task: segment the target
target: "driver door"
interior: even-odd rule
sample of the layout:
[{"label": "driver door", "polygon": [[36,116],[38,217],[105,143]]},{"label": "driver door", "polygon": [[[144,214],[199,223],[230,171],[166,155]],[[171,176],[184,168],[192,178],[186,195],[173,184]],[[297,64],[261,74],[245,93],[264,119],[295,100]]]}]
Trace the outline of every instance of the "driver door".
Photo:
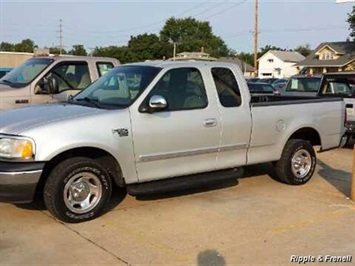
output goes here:
[{"label": "driver door", "polygon": [[195,68],[179,68],[168,70],[140,105],[145,107],[153,95],[165,98],[168,106],[164,109],[146,112],[134,105],[130,109],[132,125],[132,133],[134,137],[134,148],[138,178],[140,182],[215,170],[217,153],[220,139],[221,127],[219,113],[216,104],[215,95],[208,95],[200,71]]},{"label": "driver door", "polygon": [[[32,103],[41,102],[66,101],[68,100],[69,96],[74,96],[83,89],[87,87],[91,83],[90,74],[87,62],[83,61],[80,62],[76,61],[70,61],[66,62],[60,62],[47,72],[45,76],[38,81],[34,89],[36,97],[33,96]],[[50,79],[53,79],[55,85],[53,93],[50,88]]]}]

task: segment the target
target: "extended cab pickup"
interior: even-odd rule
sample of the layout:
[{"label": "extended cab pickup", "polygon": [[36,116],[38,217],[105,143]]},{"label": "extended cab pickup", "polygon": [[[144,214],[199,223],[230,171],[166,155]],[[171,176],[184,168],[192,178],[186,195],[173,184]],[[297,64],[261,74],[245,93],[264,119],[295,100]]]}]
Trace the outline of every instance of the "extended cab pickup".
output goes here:
[{"label": "extended cab pickup", "polygon": [[24,106],[30,104],[43,103],[67,100],[69,96],[73,96],[104,74],[119,64],[119,60],[112,58],[82,56],[44,56],[42,57],[35,57],[27,60],[21,65],[10,72],[0,79],[0,111]]},{"label": "extended cab pickup", "polygon": [[66,103],[46,104],[6,111],[0,114],[0,201],[15,202],[27,202],[32,200],[36,189],[42,191],[46,206],[55,217],[67,222],[78,222],[91,219],[101,214],[108,203],[113,186],[123,187],[132,195],[148,194],[222,181],[227,178],[235,178],[241,174],[243,166],[274,161],[278,178],[284,183],[298,185],[307,183],[315,171],[316,155],[312,145],[320,145],[321,151],[338,147],[344,132],[344,103],[341,99],[327,98],[309,98],[291,99],[274,96],[251,97],[247,85],[239,68],[233,64],[214,62],[147,62],[119,66],[98,80]]}]

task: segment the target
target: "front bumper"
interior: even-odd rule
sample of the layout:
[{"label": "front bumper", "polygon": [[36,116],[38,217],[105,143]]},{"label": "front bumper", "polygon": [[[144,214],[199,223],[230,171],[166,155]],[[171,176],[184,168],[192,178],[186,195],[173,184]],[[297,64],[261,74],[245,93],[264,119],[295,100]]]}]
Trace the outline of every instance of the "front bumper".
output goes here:
[{"label": "front bumper", "polygon": [[33,199],[37,185],[42,173],[44,167],[44,163],[40,162],[20,162],[8,162],[0,161],[0,202],[5,202],[22,203],[31,202]]}]

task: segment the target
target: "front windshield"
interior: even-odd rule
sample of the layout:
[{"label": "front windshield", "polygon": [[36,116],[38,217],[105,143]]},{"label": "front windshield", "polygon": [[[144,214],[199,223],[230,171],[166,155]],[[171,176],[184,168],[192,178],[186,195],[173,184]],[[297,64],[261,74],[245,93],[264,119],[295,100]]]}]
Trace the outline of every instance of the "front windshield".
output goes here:
[{"label": "front windshield", "polygon": [[293,92],[318,92],[321,80],[320,78],[292,78],[288,83],[286,89],[286,91]]},{"label": "front windshield", "polygon": [[48,65],[54,61],[53,59],[49,58],[32,58],[23,63],[22,65],[14,69],[3,77],[0,81],[1,83],[5,83],[11,85],[24,85],[29,83],[37,77]]},{"label": "front windshield", "polygon": [[95,103],[95,106],[106,107],[116,107],[121,108],[130,106],[135,100],[146,88],[160,71],[161,68],[146,66],[121,66],[114,69],[99,79],[73,98],[72,102],[78,102]]}]

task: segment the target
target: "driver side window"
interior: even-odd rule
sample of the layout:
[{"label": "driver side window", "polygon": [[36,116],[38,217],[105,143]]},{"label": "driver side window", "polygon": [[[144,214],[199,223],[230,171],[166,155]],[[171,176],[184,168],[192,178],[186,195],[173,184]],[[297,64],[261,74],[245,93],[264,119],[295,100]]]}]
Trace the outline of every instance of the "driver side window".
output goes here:
[{"label": "driver side window", "polygon": [[155,95],[159,95],[163,97],[167,100],[168,108],[164,111],[178,111],[196,109],[203,109],[207,107],[208,101],[206,92],[203,81],[202,76],[199,70],[194,68],[176,68],[168,71],[155,86],[151,91],[150,96]]},{"label": "driver side window", "polygon": [[87,87],[91,83],[89,71],[88,66],[86,62],[64,62],[59,64],[49,71],[45,77],[39,81],[36,87],[37,93],[42,94],[50,94],[50,80],[56,81],[51,83],[56,85],[53,89],[53,94],[58,94],[64,91],[69,90],[81,90]]}]

